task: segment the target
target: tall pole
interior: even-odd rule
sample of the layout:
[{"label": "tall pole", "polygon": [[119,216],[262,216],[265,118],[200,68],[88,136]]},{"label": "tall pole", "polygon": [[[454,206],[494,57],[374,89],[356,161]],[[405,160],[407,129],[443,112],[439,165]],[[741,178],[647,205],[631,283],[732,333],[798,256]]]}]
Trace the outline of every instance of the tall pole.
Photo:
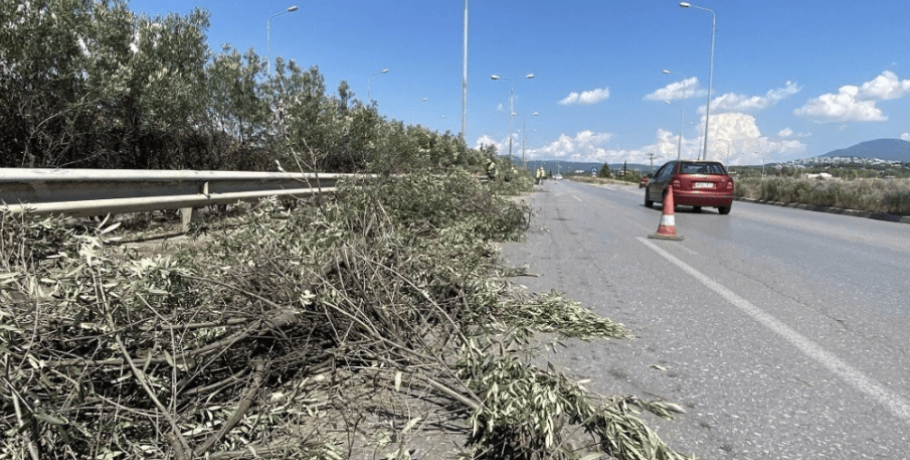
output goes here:
[{"label": "tall pole", "polygon": [[513,132],[512,127],[514,112],[513,104],[514,86],[513,82],[510,79],[510,103],[509,126],[509,158],[511,161],[512,153],[512,148],[513,138],[512,134]]},{"label": "tall pole", "polygon": [[379,72],[368,77],[368,98],[371,102],[372,101],[371,94],[371,88],[370,90],[371,85],[370,81],[372,77],[387,73],[389,72],[389,68],[384,68]]},{"label": "tall pole", "polygon": [[522,139],[521,152],[522,150],[522,163],[524,163],[525,155],[525,151],[526,131],[526,117],[523,116]]},{"label": "tall pole", "polygon": [[693,5],[687,2],[681,2],[680,7],[687,8],[691,7],[712,13],[712,28],[711,51],[709,69],[709,85],[707,98],[706,111],[705,134],[703,152],[703,159],[707,160],[708,131],[709,127],[711,94],[713,74],[714,50],[715,43],[716,21],[716,15],[713,10],[706,8]]},{"label": "tall pole", "polygon": [[467,147],[466,132],[466,107],[468,83],[468,6],[469,0],[464,0],[464,29],[463,60],[463,72],[462,95],[462,126],[461,135],[462,141]]},{"label": "tall pole", "polygon": [[[514,115],[513,99],[514,97],[514,79],[504,78],[495,74],[490,76],[492,80],[505,80],[510,82],[510,102],[509,125],[509,156],[511,159],[512,153],[512,118]],[[533,79],[535,74],[530,73],[523,78],[528,79]]]},{"label": "tall pole", "polygon": [[716,16],[712,10],[707,10],[712,13],[712,31],[711,50],[709,70],[709,86],[706,107],[706,128],[703,156],[702,160],[707,160],[708,129],[710,117],[710,109],[711,95],[713,84],[713,74],[714,52],[715,43],[716,21]]},{"label": "tall pole", "polygon": [[684,80],[683,82],[684,86],[683,96],[682,100],[680,104],[680,125],[678,139],[678,153],[677,160],[679,161],[681,158],[681,149],[682,129],[684,122],[683,105],[687,96],[687,91],[688,87],[687,83],[688,77],[683,74],[678,74],[665,69],[663,72],[665,74],[675,74],[683,76]]},{"label": "tall pole", "polygon": [[270,23],[272,18],[279,15],[289,12],[295,12],[298,8],[297,4],[289,7],[285,10],[271,15],[267,21],[267,47],[268,61],[267,65],[268,73],[269,78],[271,75],[270,62],[271,64],[270,41]]},{"label": "tall pole", "polygon": [[[527,164],[525,154],[525,148],[526,132],[527,134],[526,127],[526,117],[523,116],[523,131],[522,154],[522,167],[527,169]],[[540,114],[537,112],[533,112],[532,116],[536,117]]]}]

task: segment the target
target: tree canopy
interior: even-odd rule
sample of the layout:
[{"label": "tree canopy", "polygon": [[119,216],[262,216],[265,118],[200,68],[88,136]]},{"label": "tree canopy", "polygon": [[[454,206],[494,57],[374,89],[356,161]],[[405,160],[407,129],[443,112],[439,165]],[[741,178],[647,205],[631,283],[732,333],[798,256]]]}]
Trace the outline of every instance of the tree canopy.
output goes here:
[{"label": "tree canopy", "polygon": [[197,8],[185,16],[174,14],[152,17],[131,12],[124,0],[8,0],[0,3],[0,127],[0,167],[29,167],[252,170],[274,170],[276,162],[306,169],[335,172],[391,172],[405,169],[462,165],[479,167],[483,153],[468,148],[456,134],[436,132],[383,117],[376,104],[360,101],[344,80],[331,95],[317,66],[306,67],[277,57],[272,76],[266,74],[267,61],[252,49],[242,52],[228,45],[216,52],[205,44],[210,14]]}]

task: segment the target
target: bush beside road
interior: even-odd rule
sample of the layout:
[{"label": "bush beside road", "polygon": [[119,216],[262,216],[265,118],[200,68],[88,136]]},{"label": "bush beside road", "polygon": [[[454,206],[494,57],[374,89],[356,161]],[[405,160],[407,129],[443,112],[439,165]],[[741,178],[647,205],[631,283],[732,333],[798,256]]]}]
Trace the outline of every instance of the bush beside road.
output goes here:
[{"label": "bush beside road", "polygon": [[786,205],[803,205],[835,208],[870,213],[878,213],[896,216],[910,216],[910,179],[856,179],[852,180],[834,179],[811,179],[774,177],[765,179],[749,178],[736,180],[734,193],[737,198],[756,201],[780,203]]}]

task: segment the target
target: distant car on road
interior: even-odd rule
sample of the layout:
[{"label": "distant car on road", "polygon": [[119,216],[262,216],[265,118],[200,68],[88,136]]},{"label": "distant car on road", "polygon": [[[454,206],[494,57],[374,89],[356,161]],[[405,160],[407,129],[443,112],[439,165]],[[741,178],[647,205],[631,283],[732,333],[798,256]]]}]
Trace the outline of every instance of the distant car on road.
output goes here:
[{"label": "distant car on road", "polygon": [[726,170],[722,163],[714,161],[701,161],[683,160],[668,162],[658,170],[645,186],[645,198],[644,203],[646,207],[652,207],[654,202],[663,202],[668,185],[672,185],[674,205],[692,205],[694,212],[700,212],[702,207],[717,207],[720,214],[724,215],[729,214],[732,206],[734,186],[733,180]]},{"label": "distant car on road", "polygon": [[653,175],[650,172],[649,174],[642,176],[640,180],[639,187],[640,188],[642,188],[646,186]]},{"label": "distant car on road", "polygon": [[563,178],[564,177],[560,174],[557,174],[553,176],[554,180],[562,180]]}]

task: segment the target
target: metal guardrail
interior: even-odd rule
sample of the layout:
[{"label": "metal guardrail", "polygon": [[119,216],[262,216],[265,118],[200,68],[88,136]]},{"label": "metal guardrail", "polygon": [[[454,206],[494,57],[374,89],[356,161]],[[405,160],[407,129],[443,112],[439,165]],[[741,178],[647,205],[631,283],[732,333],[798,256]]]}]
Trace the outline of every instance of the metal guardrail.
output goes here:
[{"label": "metal guardrail", "polygon": [[0,206],[16,213],[47,214],[64,214],[76,217],[172,209],[181,209],[185,230],[192,218],[194,208],[218,204],[228,204],[240,201],[254,201],[271,196],[305,196],[320,193],[334,193],[336,180],[347,175],[335,174],[212,171],[110,170],[86,169],[36,169],[0,168]]}]

